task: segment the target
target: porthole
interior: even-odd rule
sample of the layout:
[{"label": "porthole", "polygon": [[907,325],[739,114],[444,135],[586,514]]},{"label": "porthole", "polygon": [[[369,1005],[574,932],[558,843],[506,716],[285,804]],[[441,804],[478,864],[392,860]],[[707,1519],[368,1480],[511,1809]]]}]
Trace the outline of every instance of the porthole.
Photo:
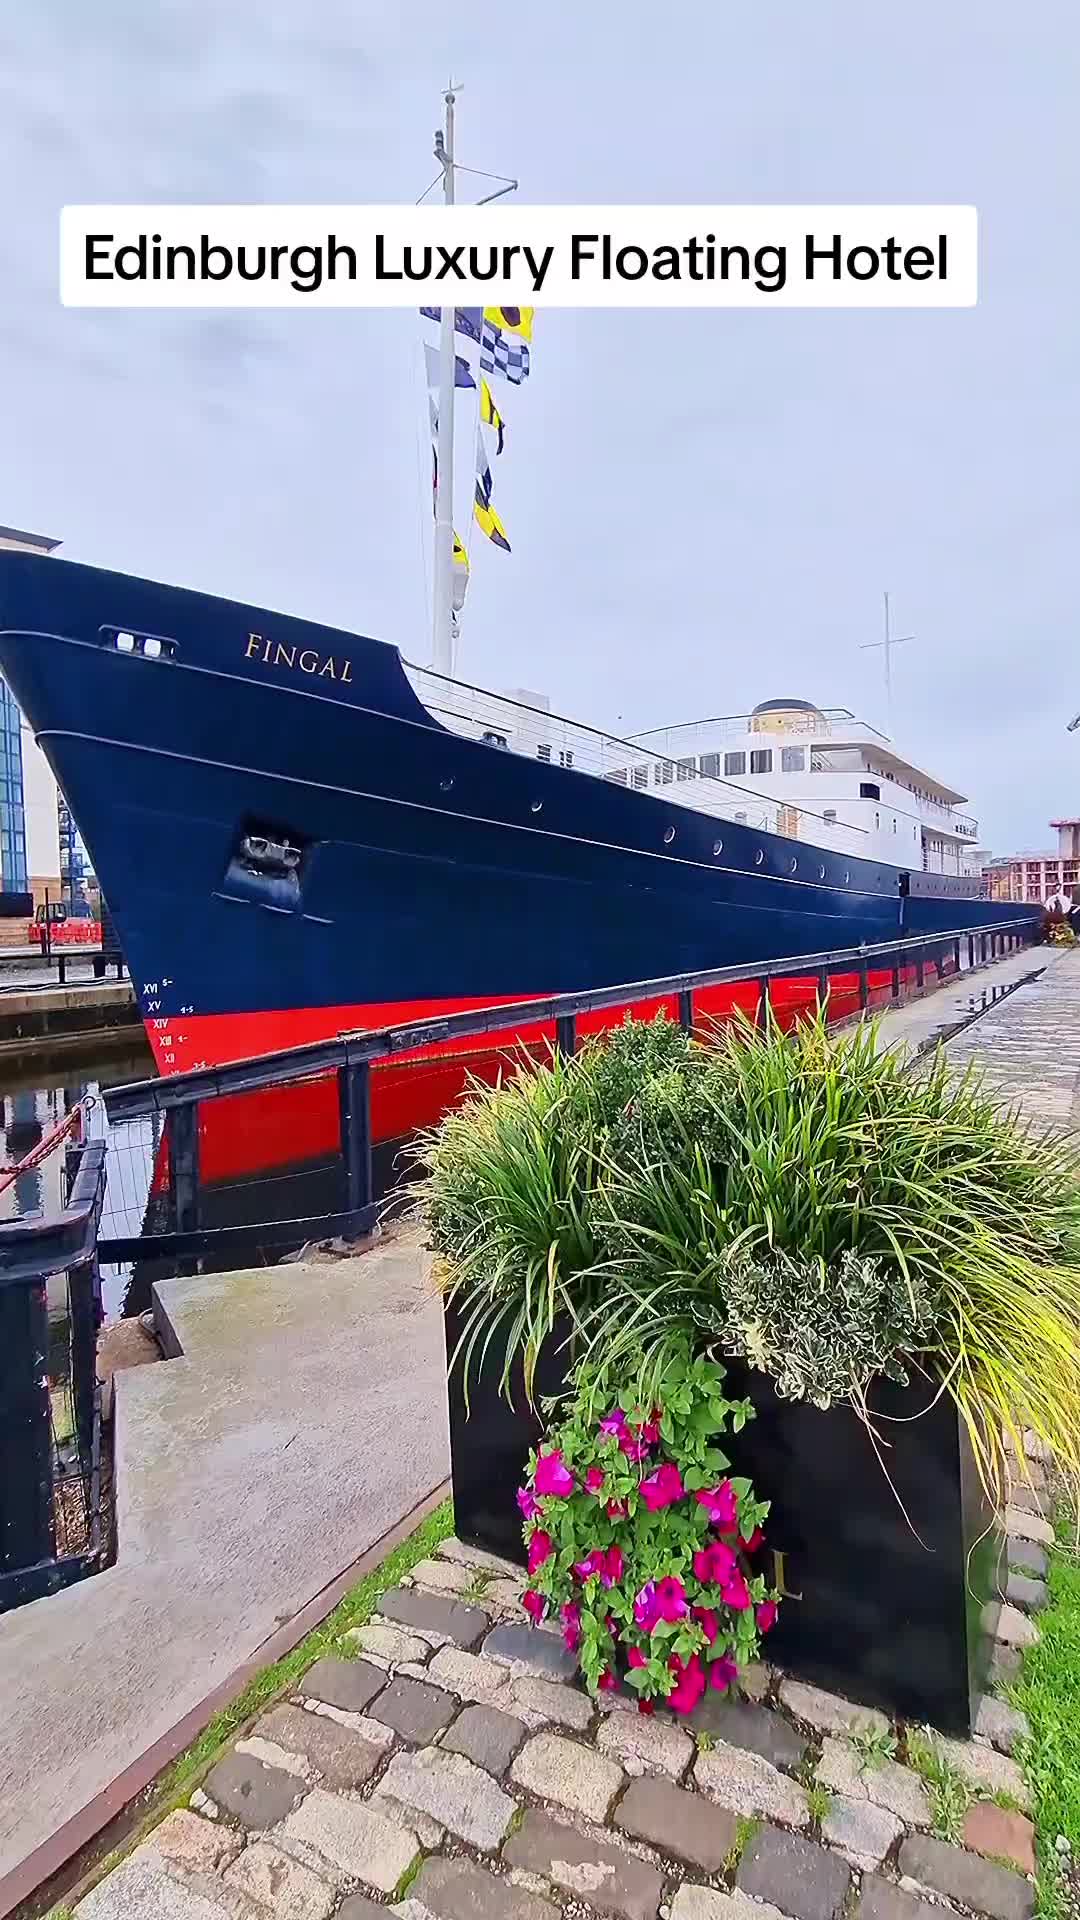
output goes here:
[{"label": "porthole", "polygon": [[674,826],[669,826],[666,830],[664,836],[664,843],[669,845],[674,842],[676,830]]},{"label": "porthole", "polygon": [[722,839],[717,839],[713,844],[713,857],[717,857],[722,852],[724,843]]},{"label": "porthole", "polygon": [[844,876],[844,885],[850,884],[850,871],[846,869]]},{"label": "porthole", "polygon": [[534,800],[531,804],[531,812],[534,814],[538,814],[542,811],[543,802],[540,800]]},{"label": "porthole", "polygon": [[797,858],[792,858],[790,865],[790,870],[791,874],[795,874],[797,872],[798,864]]},{"label": "porthole", "polygon": [[453,777],[440,780],[440,791],[446,793],[450,792],[454,784]]},{"label": "porthole", "polygon": [[755,856],[755,864],[760,867],[763,863],[764,859],[764,853],[762,849],[758,849]]},{"label": "porthole", "polygon": [[824,880],[826,877],[826,869],[823,864],[819,866],[819,879]]}]

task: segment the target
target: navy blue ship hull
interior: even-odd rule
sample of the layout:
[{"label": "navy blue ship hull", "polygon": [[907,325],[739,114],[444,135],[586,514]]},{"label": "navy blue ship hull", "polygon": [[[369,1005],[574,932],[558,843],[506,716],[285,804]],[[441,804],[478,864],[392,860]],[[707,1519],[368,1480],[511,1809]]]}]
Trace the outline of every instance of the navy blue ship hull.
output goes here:
[{"label": "navy blue ship hull", "polygon": [[[886,940],[895,935],[967,930],[1000,920],[1031,921],[1032,909],[968,897],[960,882],[913,873],[911,897],[900,902],[898,868],[819,850],[452,734],[418,701],[392,647],[249,606],[54,560],[13,553],[0,555],[0,668],[35,730],[78,821],[124,949],[159,1066],[169,1072],[427,1012]],[[301,861],[288,880],[247,872],[240,850],[253,834],[295,846]]]}]

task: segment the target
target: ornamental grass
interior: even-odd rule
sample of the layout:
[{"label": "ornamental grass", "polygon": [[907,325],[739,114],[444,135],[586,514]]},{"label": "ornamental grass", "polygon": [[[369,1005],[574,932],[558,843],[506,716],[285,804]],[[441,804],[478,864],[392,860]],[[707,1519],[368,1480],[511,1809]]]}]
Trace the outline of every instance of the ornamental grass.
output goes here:
[{"label": "ornamental grass", "polygon": [[743,1018],[713,1030],[703,1045],[666,1020],[627,1023],[606,1039],[589,1040],[572,1060],[527,1061],[494,1088],[482,1087],[418,1143],[421,1206],[444,1280],[464,1314],[460,1358],[468,1374],[495,1335],[506,1348],[504,1383],[519,1351],[530,1383],[538,1351],[562,1318],[572,1327],[575,1358],[602,1393],[631,1384],[645,1404],[679,1342],[743,1359],[772,1377],[778,1392],[825,1407],[845,1399],[865,1413],[867,1389],[878,1374],[905,1381],[916,1368],[954,1398],[987,1485],[1000,1478],[1002,1438],[1033,1430],[1074,1474],[1080,1471],[1080,1151],[1070,1137],[1035,1130],[995,1100],[975,1072],[953,1074],[941,1053],[913,1068],[882,1048],[872,1023],[833,1033],[821,1014],[785,1033],[774,1022],[759,1031]]}]

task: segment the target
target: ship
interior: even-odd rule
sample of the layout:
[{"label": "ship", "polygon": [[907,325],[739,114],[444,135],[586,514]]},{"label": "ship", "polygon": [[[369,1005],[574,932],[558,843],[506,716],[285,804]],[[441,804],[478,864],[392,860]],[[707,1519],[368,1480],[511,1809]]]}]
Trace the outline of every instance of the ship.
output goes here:
[{"label": "ship", "polygon": [[[532,309],[421,309],[439,325],[439,350],[428,355],[434,462],[433,630],[429,664],[413,664],[387,643],[263,608],[24,551],[0,551],[0,670],[34,729],[84,839],[130,970],[158,1070],[164,1074],[213,1066],[338,1035],[583,990],[730,966],[746,967],[749,985],[706,988],[695,996],[702,1017],[756,1004],[755,965],[927,934],[965,934],[1001,920],[1031,921],[1032,908],[991,901],[979,872],[977,830],[960,793],[916,765],[852,712],[793,697],[766,699],[749,714],[714,716],[624,737],[557,715],[541,692],[487,692],[456,672],[456,645],[468,558],[454,531],[454,407],[472,401],[466,445],[479,443],[474,519],[503,548],[483,433],[500,420],[483,375],[520,382],[528,371]],[[229,1100],[204,1127],[204,1180],[242,1151],[255,1165],[312,1161],[335,1147],[339,1117],[332,1079],[239,1109]],[[438,1116],[471,1072],[491,1077],[506,1049],[418,1047],[373,1075],[373,1138],[392,1142]],[[446,203],[455,201],[454,85],[435,144]],[[793,969],[773,995],[782,1017],[814,998],[818,981]],[[524,1045],[546,1036],[526,1024],[513,1030]],[[873,995],[889,989],[887,971],[870,974]]]},{"label": "ship", "polygon": [[[958,792],[902,755],[888,738],[848,712],[797,698],[768,699],[753,710],[621,737],[554,714],[541,694],[490,692],[406,661],[393,645],[266,609],[32,553],[0,553],[0,669],[36,733],[82,832],[123,948],[159,1071],[210,1066],[335,1035],[576,990],[815,953],[1032,918],[1031,907],[991,900],[978,868],[978,831]],[[376,1136],[392,1138],[433,1117],[454,1073],[428,1054],[430,1073],[398,1076],[375,1113]],[[714,989],[715,1011],[732,1004],[731,989]]]}]

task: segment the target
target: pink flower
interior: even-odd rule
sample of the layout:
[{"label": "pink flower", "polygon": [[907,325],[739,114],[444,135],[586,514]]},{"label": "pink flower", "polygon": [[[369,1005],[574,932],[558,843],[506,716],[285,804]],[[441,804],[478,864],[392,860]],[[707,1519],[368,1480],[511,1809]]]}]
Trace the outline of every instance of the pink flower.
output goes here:
[{"label": "pink flower", "polygon": [[611,1588],[623,1578],[624,1564],[622,1548],[616,1545],[609,1548],[604,1556],[604,1565],[601,1571],[602,1584],[607,1588]]},{"label": "pink flower", "polygon": [[523,1518],[527,1521],[539,1517],[541,1512],[540,1506],[529,1487],[522,1487],[517,1490],[516,1499]]},{"label": "pink flower", "polygon": [[585,1475],[584,1482],[586,1491],[595,1494],[600,1492],[604,1485],[605,1474],[601,1468],[595,1466],[588,1469]]},{"label": "pink flower", "polygon": [[670,1663],[672,1671],[676,1673],[676,1685],[667,1696],[667,1705],[676,1712],[684,1715],[691,1713],[705,1691],[706,1682],[699,1655],[695,1654],[685,1664],[674,1655]]},{"label": "pink flower", "polygon": [[743,1552],[752,1556],[760,1547],[764,1539],[763,1531],[756,1527],[748,1538],[740,1538],[739,1545]]},{"label": "pink flower", "polygon": [[606,1566],[606,1556],[603,1549],[597,1548],[591,1551],[585,1560],[578,1563],[574,1563],[573,1570],[576,1576],[583,1582],[596,1575],[603,1573]]},{"label": "pink flower", "polygon": [[534,1483],[537,1494],[563,1497],[570,1494],[574,1487],[573,1477],[565,1466],[559,1449],[554,1449],[546,1454],[538,1454]]},{"label": "pink flower", "polygon": [[686,1617],[689,1610],[682,1581],[676,1576],[668,1575],[655,1585],[656,1619],[674,1623]]},{"label": "pink flower", "polygon": [[713,1689],[723,1692],[736,1680],[738,1672],[737,1664],[727,1656],[722,1655],[712,1661],[709,1671],[709,1683]]},{"label": "pink flower", "polygon": [[695,1606],[692,1610],[692,1617],[701,1624],[707,1640],[711,1644],[716,1638],[719,1630],[719,1626],[716,1614],[712,1609]]},{"label": "pink flower", "polygon": [[759,1603],[756,1609],[756,1620],[759,1630],[763,1633],[768,1633],[774,1627],[778,1611],[777,1602],[770,1600]]},{"label": "pink flower", "polygon": [[549,1533],[540,1527],[533,1531],[528,1544],[528,1572],[531,1577],[550,1556],[553,1550],[553,1542]]},{"label": "pink flower", "polygon": [[645,1441],[639,1438],[635,1438],[631,1429],[627,1427],[620,1435],[618,1444],[623,1454],[634,1463],[640,1463],[648,1457],[649,1447]]},{"label": "pink flower", "polygon": [[576,1652],[581,1643],[580,1608],[575,1602],[566,1602],[561,1609],[561,1618],[564,1624],[563,1637],[568,1651]]},{"label": "pink flower", "polygon": [[723,1600],[728,1606],[740,1611],[748,1609],[751,1605],[751,1597],[744,1577],[741,1571],[736,1570],[723,1588]]},{"label": "pink flower", "polygon": [[710,1522],[722,1532],[733,1532],[737,1524],[738,1510],[737,1496],[730,1482],[726,1480],[713,1490],[700,1490],[696,1496],[697,1502],[706,1508]]},{"label": "pink flower", "polygon": [[632,1669],[640,1669],[648,1664],[647,1657],[641,1649],[635,1646],[630,1646],[627,1655],[628,1666]]},{"label": "pink flower", "polygon": [[598,1681],[598,1689],[606,1691],[614,1691],[618,1689],[619,1682],[614,1672],[610,1669],[605,1669],[600,1675]]},{"label": "pink flower", "polygon": [[684,1490],[678,1466],[666,1461],[641,1483],[640,1490],[642,1498],[650,1512],[655,1512],[683,1498]]},{"label": "pink flower", "polygon": [[642,1424],[639,1429],[640,1438],[650,1445],[654,1445],[660,1440],[660,1427],[661,1409],[654,1409],[650,1419]]},{"label": "pink flower", "polygon": [[619,1437],[626,1431],[626,1414],[621,1408],[614,1408],[600,1423],[599,1430],[601,1434]]},{"label": "pink flower", "polygon": [[634,1606],[634,1616],[636,1625],[646,1632],[651,1633],[653,1627],[660,1616],[657,1608],[656,1586],[654,1582],[647,1582],[635,1597]]},{"label": "pink flower", "polygon": [[536,1625],[545,1617],[548,1604],[544,1597],[535,1590],[529,1589],[524,1592],[521,1603]]},{"label": "pink flower", "polygon": [[706,1547],[695,1552],[693,1559],[694,1575],[703,1586],[717,1585],[722,1586],[737,1573],[737,1563],[735,1553],[722,1542],[713,1541]]},{"label": "pink flower", "polygon": [[621,1519],[626,1517],[627,1513],[626,1503],[615,1500],[613,1500],[607,1503],[606,1512],[608,1517],[612,1519]]}]

